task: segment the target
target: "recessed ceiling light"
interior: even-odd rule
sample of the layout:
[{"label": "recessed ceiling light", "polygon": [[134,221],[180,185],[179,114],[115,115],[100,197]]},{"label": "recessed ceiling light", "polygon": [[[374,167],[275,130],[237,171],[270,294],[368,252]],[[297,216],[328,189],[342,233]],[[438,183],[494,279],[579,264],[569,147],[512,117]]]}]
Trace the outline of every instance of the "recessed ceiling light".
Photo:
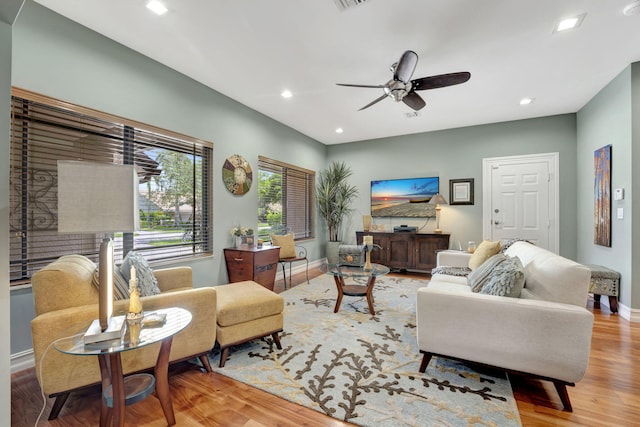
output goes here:
[{"label": "recessed ceiling light", "polygon": [[520,105],[523,106],[531,104],[534,100],[534,98],[525,97],[520,100]]},{"label": "recessed ceiling light", "polygon": [[343,129],[339,127],[340,128],[336,128],[335,132],[339,134],[342,134],[343,133]]},{"label": "recessed ceiling light", "polygon": [[146,5],[146,7],[158,15],[162,15],[168,11],[168,10],[160,1],[156,0],[150,0]]},{"label": "recessed ceiling light", "polygon": [[554,28],[553,32],[559,32],[567,30],[576,28],[580,26],[586,15],[586,13],[580,15],[560,20]]},{"label": "recessed ceiling light", "polygon": [[281,94],[282,97],[285,98],[291,98],[293,96],[291,92],[288,90],[284,90]]}]

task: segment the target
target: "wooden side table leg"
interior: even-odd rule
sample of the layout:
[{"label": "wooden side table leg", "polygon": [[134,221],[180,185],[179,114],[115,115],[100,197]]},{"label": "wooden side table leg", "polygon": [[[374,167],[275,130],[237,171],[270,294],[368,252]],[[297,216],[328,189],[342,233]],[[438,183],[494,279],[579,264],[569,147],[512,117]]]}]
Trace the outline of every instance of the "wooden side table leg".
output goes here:
[{"label": "wooden side table leg", "polygon": [[109,359],[107,355],[99,355],[98,358],[100,369],[102,381],[101,409],[100,414],[100,427],[105,427],[110,426],[112,421],[111,418],[112,413],[111,409],[107,407],[104,397],[104,393],[106,389],[110,386],[111,382],[109,363]]},{"label": "wooden side table leg", "polygon": [[109,359],[111,374],[111,382],[113,397],[113,426],[117,427],[120,426],[124,426],[125,414],[125,399],[124,380],[120,353],[113,353],[109,355]]},{"label": "wooden side table leg", "polygon": [[343,290],[344,280],[341,276],[335,275],[334,276],[334,280],[336,284],[338,293],[336,304],[334,309],[334,313],[338,313],[343,297]]},{"label": "wooden side table leg", "polygon": [[155,368],[156,386],[156,393],[164,413],[166,419],[169,426],[175,425],[175,418],[173,409],[171,399],[168,381],[168,368],[171,345],[172,345],[172,336],[162,341],[161,347]]},{"label": "wooden side table leg", "polygon": [[376,281],[376,276],[371,276],[368,281],[366,295],[366,297],[370,313],[373,317],[375,315],[375,311],[373,305],[374,300],[373,299],[373,288]]}]

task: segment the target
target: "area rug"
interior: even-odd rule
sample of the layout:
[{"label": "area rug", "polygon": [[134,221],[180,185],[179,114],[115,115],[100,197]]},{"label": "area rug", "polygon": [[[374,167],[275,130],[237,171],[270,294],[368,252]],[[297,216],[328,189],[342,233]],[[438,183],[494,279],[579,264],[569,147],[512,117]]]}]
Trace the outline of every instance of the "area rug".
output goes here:
[{"label": "area rug", "polygon": [[218,368],[219,352],[215,351],[210,356],[213,369],[220,373],[288,400],[324,413],[334,418],[364,426],[520,426],[520,419],[509,381],[501,372],[478,372],[458,362],[434,357],[423,375],[418,371],[421,358],[416,341],[415,310],[416,290],[427,282],[408,278],[387,276],[379,278],[374,287],[376,315],[370,316],[365,298],[345,296],[338,313],[333,313],[337,292],[332,276],[325,275],[281,293],[285,300],[284,331],[281,335],[282,350],[277,350],[270,337],[245,344],[231,350],[225,368]]}]

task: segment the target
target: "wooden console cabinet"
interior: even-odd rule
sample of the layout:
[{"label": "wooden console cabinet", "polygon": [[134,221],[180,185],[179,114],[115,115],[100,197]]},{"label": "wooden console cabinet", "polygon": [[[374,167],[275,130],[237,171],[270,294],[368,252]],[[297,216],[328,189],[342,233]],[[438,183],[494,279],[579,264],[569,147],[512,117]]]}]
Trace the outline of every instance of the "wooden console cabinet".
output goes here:
[{"label": "wooden console cabinet", "polygon": [[356,232],[357,244],[362,244],[364,234],[373,236],[373,242],[383,249],[374,249],[371,253],[371,262],[379,263],[393,269],[414,270],[431,272],[431,269],[436,266],[436,252],[440,250],[445,250],[449,248],[449,242],[450,234],[445,233],[439,234],[430,234],[403,232],[390,233],[378,232]]},{"label": "wooden console cabinet", "polygon": [[279,257],[280,248],[277,246],[266,246],[261,248],[253,247],[246,248],[225,248],[224,250],[226,265],[230,283],[238,282],[248,280],[252,280],[262,285],[273,292]]}]

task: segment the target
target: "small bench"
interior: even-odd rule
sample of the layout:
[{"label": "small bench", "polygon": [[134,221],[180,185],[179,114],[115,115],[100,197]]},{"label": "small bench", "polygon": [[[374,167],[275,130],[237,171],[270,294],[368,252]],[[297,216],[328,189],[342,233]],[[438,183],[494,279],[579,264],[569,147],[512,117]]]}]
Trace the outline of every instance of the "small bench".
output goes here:
[{"label": "small bench", "polygon": [[226,285],[216,286],[217,302],[217,333],[216,338],[221,350],[219,367],[224,367],[228,354],[229,348],[255,339],[271,335],[278,349],[282,349],[278,333],[283,331],[283,320],[284,298],[253,281],[244,281]]},{"label": "small bench", "polygon": [[609,305],[612,313],[618,313],[618,304],[619,288],[620,274],[617,272],[606,267],[598,265],[586,265],[586,267],[590,269],[591,273],[589,292],[594,294],[594,307],[599,309],[601,295],[605,295],[609,297]]}]

